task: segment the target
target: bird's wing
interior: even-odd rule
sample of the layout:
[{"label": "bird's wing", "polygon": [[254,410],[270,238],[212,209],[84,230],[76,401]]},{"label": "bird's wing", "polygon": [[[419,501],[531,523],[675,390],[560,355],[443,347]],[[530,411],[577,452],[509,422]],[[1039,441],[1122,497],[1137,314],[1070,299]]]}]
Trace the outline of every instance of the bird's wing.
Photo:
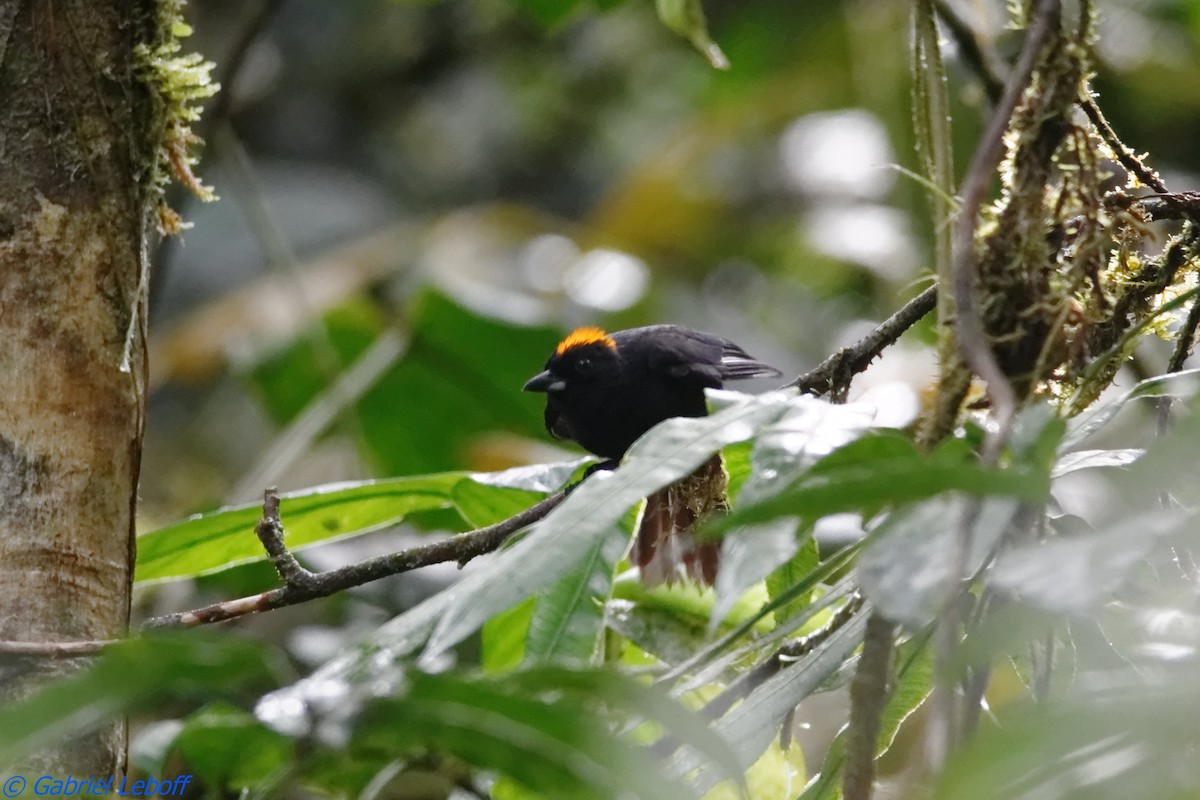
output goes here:
[{"label": "bird's wing", "polygon": [[781,371],[753,358],[739,346],[724,339],[719,369],[722,378],[729,380],[745,379],[759,377],[778,377],[782,375]]}]

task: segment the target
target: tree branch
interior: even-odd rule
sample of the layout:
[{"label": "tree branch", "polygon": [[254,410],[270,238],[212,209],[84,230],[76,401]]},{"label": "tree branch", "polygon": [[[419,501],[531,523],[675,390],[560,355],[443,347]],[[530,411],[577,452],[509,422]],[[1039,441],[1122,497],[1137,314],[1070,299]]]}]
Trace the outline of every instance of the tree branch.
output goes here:
[{"label": "tree branch", "polygon": [[[862,654],[850,686],[850,718],[847,731],[847,756],[843,778],[843,795],[846,800],[868,800],[872,797],[875,774],[875,758],[883,713],[889,697],[892,655],[894,651],[897,626],[877,612],[873,612],[867,621]],[[863,754],[858,759],[849,754]]]},{"label": "tree branch", "polygon": [[268,489],[263,519],[255,528],[285,584],[272,590],[187,611],[147,619],[141,626],[141,630],[193,626],[223,621],[250,614],[293,605],[326,596],[382,578],[438,563],[457,562],[462,566],[477,556],[494,551],[512,535],[545,517],[565,499],[567,490],[560,490],[514,516],[495,524],[440,541],[377,557],[343,567],[315,573],[303,569],[295,560],[282,541],[282,532],[278,525],[278,498]]},{"label": "tree branch", "polygon": [[986,383],[997,425],[997,435],[990,436],[985,451],[985,460],[996,458],[1016,411],[1016,397],[1012,387],[992,351],[977,304],[975,294],[978,266],[974,244],[979,215],[988,189],[1003,155],[1004,137],[1020,99],[1032,77],[1038,56],[1057,24],[1060,14],[1060,0],[1040,0],[1021,53],[1006,86],[1004,94],[992,115],[979,147],[975,151],[962,185],[963,201],[956,230],[953,274],[958,346],[965,361]]},{"label": "tree branch", "polygon": [[932,310],[936,304],[938,286],[929,287],[911,300],[859,341],[834,353],[813,369],[801,375],[781,388],[798,388],[801,392],[819,396],[829,394],[835,398],[843,399],[852,378],[863,371],[888,347],[894,344],[902,334]]}]

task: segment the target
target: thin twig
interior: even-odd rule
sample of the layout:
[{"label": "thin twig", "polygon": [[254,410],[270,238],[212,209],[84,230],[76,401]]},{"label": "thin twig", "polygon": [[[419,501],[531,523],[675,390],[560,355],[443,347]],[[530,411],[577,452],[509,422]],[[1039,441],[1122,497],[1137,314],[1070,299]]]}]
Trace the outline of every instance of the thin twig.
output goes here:
[{"label": "thin twig", "polygon": [[852,378],[863,371],[888,347],[894,344],[900,336],[934,308],[937,300],[937,285],[929,287],[911,300],[859,341],[834,353],[813,369],[801,375],[781,388],[798,388],[801,392],[819,396],[830,394],[837,396],[845,393]]},{"label": "thin twig", "polygon": [[558,491],[518,514],[495,524],[443,540],[322,572],[308,574],[312,577],[301,584],[290,583],[259,594],[213,604],[201,608],[150,618],[142,624],[141,629],[189,627],[223,621],[249,614],[294,605],[323,597],[379,579],[439,563],[456,562],[462,565],[476,557],[494,551],[512,535],[543,518],[566,498],[566,491]]},{"label": "thin twig", "polygon": [[219,82],[222,89],[218,94],[206,116],[208,130],[214,130],[228,118],[232,110],[233,91],[236,81],[242,70],[251,47],[258,38],[275,12],[281,4],[282,0],[262,0],[240,32],[237,40],[231,47],[219,76]]},{"label": "thin twig", "polygon": [[1123,167],[1137,177],[1140,182],[1161,194],[1169,197],[1170,193],[1165,184],[1154,170],[1145,165],[1119,138],[1093,99],[1089,97],[1079,101],[1080,106],[1101,137],[1109,146]]},{"label": "thin twig", "polygon": [[954,41],[961,59],[982,83],[989,102],[994,105],[1001,100],[1005,84],[1001,74],[1002,69],[994,55],[984,50],[971,27],[955,11],[945,0],[936,0],[934,7],[946,30]]},{"label": "thin twig", "polygon": [[270,487],[264,491],[263,515],[255,526],[255,533],[260,540],[279,576],[287,586],[294,586],[300,588],[311,586],[316,575],[302,566],[284,543],[284,533],[280,516],[280,500],[277,487]]}]

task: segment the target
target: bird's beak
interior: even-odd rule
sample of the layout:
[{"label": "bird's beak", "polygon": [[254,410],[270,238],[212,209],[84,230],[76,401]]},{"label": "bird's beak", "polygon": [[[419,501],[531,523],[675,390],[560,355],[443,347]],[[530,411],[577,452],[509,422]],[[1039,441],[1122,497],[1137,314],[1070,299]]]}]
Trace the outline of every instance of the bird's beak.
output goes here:
[{"label": "bird's beak", "polygon": [[560,391],[565,388],[567,382],[555,376],[548,370],[545,370],[532,378],[523,387],[523,391],[539,392],[543,392],[547,393]]}]

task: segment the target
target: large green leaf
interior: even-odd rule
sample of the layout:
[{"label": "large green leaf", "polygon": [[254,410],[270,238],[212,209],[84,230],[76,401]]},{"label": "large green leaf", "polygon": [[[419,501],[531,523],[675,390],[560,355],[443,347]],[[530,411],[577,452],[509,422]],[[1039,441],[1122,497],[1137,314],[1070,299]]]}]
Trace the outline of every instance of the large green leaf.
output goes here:
[{"label": "large green leaf", "polygon": [[862,511],[870,513],[889,505],[915,502],[946,492],[956,491],[978,496],[1003,495],[1037,503],[1045,499],[1049,486],[1048,471],[1039,466],[1019,462],[1005,468],[984,467],[974,461],[961,445],[952,442],[929,455],[922,454],[906,436],[892,432],[874,432],[846,445],[822,459],[789,485],[777,489],[774,495],[756,502],[744,503],[718,525],[722,528],[765,521],[793,514],[809,520],[837,512]]},{"label": "large green leaf", "polygon": [[359,400],[358,411],[364,446],[383,474],[404,475],[461,468],[474,437],[487,432],[510,431],[536,438],[546,437],[542,416],[545,398],[519,391],[524,382],[541,367],[560,335],[557,331],[513,325],[478,315],[431,291],[421,295],[412,303],[410,341],[405,357]]},{"label": "large green leaf", "polygon": [[[328,485],[281,495],[281,516],[288,546],[293,549],[346,536],[363,533],[399,523],[407,515],[417,511],[452,507],[454,486],[467,478],[464,473],[446,473],[439,475]],[[139,536],[135,580],[145,582],[200,575],[266,557],[263,548],[253,530],[261,515],[261,504],[218,509]]]},{"label": "large green leaf", "polygon": [[579,665],[597,663],[603,654],[601,647],[604,631],[604,604],[610,597],[615,566],[627,547],[632,520],[628,526],[622,526],[594,544],[572,570],[538,594],[524,651],[532,664],[547,661]]},{"label": "large green leaf", "polygon": [[[281,516],[288,546],[293,549],[348,536],[359,535],[397,524],[414,512],[453,508],[471,525],[483,526],[500,521],[530,506],[546,492],[558,487],[579,468],[578,461],[516,468],[495,473],[448,473],[372,481],[339,483],[281,494]],[[266,557],[253,528],[261,516],[261,506],[248,504],[204,513],[139,536],[135,580],[144,582],[196,576]]]},{"label": "large green leaf", "polygon": [[[429,291],[418,294],[407,308],[408,344],[402,359],[389,369],[357,400],[347,426],[382,474],[409,475],[463,468],[472,442],[480,433],[510,431],[534,437],[543,437],[542,398],[519,391],[525,380],[538,370],[560,335],[556,331],[508,324],[473,313],[440,293]],[[335,378],[338,370],[351,363],[384,331],[387,323],[378,312],[362,301],[354,301],[327,314],[319,343],[314,333],[260,363],[249,377],[271,417],[283,425],[295,417]]]},{"label": "large green leaf", "polygon": [[216,703],[201,709],[188,718],[174,740],[175,749],[194,773],[210,787],[227,787],[238,788],[261,785],[286,765],[292,757],[294,742],[266,727],[251,714],[227,703]]}]

